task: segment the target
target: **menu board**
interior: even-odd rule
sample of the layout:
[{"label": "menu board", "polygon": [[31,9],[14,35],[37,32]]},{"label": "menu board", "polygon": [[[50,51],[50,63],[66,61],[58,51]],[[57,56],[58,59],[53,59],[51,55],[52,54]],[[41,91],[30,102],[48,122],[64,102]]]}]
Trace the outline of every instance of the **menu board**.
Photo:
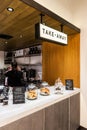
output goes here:
[{"label": "menu board", "polygon": [[16,104],[25,103],[25,87],[14,87],[13,90],[13,104]]},{"label": "menu board", "polygon": [[65,82],[66,86],[66,90],[73,90],[73,80],[71,79],[66,79]]}]

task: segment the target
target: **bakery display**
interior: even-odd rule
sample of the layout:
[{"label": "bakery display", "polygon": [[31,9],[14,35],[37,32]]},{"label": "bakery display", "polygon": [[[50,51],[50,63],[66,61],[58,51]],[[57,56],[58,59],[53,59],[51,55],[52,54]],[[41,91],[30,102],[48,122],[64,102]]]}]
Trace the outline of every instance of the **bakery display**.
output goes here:
[{"label": "bakery display", "polygon": [[31,90],[27,92],[27,99],[32,99],[30,100],[37,99],[37,92],[35,90]]},{"label": "bakery display", "polygon": [[49,95],[50,94],[50,90],[47,88],[45,87],[40,89],[40,94],[43,95]]}]

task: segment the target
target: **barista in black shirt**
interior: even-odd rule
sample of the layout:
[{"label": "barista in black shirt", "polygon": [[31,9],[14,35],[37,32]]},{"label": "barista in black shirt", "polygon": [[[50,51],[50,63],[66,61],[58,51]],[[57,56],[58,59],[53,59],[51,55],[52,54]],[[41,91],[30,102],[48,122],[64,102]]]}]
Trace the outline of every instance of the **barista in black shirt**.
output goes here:
[{"label": "barista in black shirt", "polygon": [[12,70],[8,71],[5,75],[8,79],[8,86],[14,87],[21,86],[25,86],[25,84],[22,71],[18,69],[18,66],[16,62],[12,62],[11,66],[12,68]]}]

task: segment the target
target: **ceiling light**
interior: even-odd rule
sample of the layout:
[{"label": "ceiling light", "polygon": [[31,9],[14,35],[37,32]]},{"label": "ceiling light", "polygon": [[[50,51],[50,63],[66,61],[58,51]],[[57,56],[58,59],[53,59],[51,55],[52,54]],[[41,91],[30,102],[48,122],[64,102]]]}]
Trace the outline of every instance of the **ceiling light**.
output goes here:
[{"label": "ceiling light", "polygon": [[20,35],[20,38],[24,37],[22,36],[24,35]]},{"label": "ceiling light", "polygon": [[6,9],[10,12],[13,12],[15,10],[13,8],[9,7]]},{"label": "ceiling light", "polygon": [[5,45],[6,44],[9,42],[5,41]]}]

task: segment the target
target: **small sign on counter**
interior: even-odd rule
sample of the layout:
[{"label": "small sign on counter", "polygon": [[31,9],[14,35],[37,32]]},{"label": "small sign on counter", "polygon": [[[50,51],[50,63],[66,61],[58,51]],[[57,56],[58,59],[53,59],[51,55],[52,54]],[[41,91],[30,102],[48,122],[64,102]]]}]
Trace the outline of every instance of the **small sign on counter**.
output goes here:
[{"label": "small sign on counter", "polygon": [[66,90],[73,90],[74,89],[73,85],[74,87],[73,83],[73,79],[67,79],[65,80]]},{"label": "small sign on counter", "polygon": [[13,90],[13,104],[16,104],[25,103],[25,87],[14,87]]}]

